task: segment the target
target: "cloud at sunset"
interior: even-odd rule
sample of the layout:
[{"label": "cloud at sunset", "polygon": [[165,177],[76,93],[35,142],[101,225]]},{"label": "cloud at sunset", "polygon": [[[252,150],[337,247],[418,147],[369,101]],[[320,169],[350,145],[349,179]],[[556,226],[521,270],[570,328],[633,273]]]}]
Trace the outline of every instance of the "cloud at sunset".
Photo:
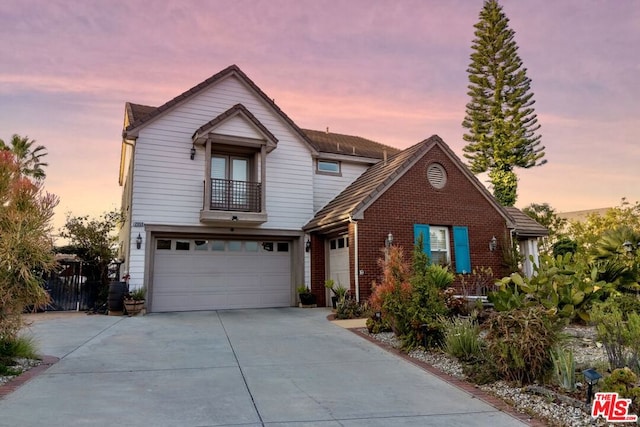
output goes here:
[{"label": "cloud at sunset", "polygon": [[[358,135],[403,149],[437,133],[461,156],[464,143],[462,139],[470,48],[482,1],[297,1],[293,0],[183,1],[104,1],[90,2],[5,0],[0,6],[0,138],[7,139],[15,132],[35,139],[49,149],[46,188],[61,197],[55,224],[61,226],[65,212],[96,215],[120,205],[120,189],[117,182],[124,105],[126,101],[158,106],[223,69],[235,63],[301,127]],[[549,165],[517,172],[520,178],[518,206],[546,202],[563,211],[616,205],[624,195],[631,200],[640,200],[640,143],[636,134],[640,119],[638,75],[640,71],[640,3],[633,1],[570,0],[544,3],[525,1],[502,1],[531,82]]]}]

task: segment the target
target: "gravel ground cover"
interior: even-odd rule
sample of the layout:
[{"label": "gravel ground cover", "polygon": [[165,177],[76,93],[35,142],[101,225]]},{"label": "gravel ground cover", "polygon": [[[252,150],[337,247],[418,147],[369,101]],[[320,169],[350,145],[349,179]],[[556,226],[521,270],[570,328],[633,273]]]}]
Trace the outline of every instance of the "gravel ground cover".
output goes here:
[{"label": "gravel ground cover", "polygon": [[[630,424],[611,424],[602,419],[593,420],[584,401],[566,397],[544,387],[518,387],[503,381],[499,381],[491,384],[478,386],[482,390],[500,398],[519,412],[530,415],[542,420],[550,426],[574,427],[593,426],[617,426]],[[568,345],[573,349],[577,366],[587,364],[607,361],[606,355],[600,343],[595,341],[595,332],[593,328],[576,326],[566,328],[565,332],[569,337]],[[458,379],[466,379],[461,364],[455,359],[442,352],[428,351],[417,349],[407,353],[410,357],[420,360]],[[400,341],[390,332],[385,332],[378,334],[369,334],[365,328],[358,331],[395,348],[400,348]]]}]

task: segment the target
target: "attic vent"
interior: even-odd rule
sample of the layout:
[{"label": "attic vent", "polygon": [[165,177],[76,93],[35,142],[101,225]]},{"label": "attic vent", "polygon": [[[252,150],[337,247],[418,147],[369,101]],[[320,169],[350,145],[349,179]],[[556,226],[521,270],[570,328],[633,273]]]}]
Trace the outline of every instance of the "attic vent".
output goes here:
[{"label": "attic vent", "polygon": [[437,163],[433,163],[428,166],[427,171],[427,177],[428,181],[434,188],[438,189],[442,189],[446,184],[447,180],[447,176],[446,172],[444,168],[441,164]]}]

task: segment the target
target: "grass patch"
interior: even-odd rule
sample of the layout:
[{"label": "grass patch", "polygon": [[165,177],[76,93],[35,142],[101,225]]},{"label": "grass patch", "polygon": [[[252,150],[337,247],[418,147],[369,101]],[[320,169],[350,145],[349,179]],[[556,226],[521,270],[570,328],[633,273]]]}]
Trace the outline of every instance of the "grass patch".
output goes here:
[{"label": "grass patch", "polygon": [[4,376],[11,375],[19,375],[22,371],[14,367],[15,359],[21,358],[30,359],[39,359],[35,342],[31,337],[17,337],[16,339],[0,340],[0,375]]}]

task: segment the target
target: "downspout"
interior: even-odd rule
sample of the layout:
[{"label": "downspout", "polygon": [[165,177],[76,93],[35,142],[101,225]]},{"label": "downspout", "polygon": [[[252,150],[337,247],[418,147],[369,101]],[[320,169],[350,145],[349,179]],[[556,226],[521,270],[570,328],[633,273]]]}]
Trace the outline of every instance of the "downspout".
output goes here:
[{"label": "downspout", "polygon": [[[137,141],[137,137],[130,138],[124,131],[122,137],[122,140],[124,144],[131,147],[131,171],[130,182],[127,197],[132,206],[133,190],[133,181],[135,165],[135,152],[136,154],[135,146]],[[129,209],[127,213],[128,232],[126,234],[126,239],[127,255],[125,259],[126,262],[120,266],[120,275],[122,276],[124,271],[130,271],[131,245],[132,221],[133,209]]]},{"label": "downspout", "polygon": [[349,215],[349,222],[354,225],[354,281],[355,285],[356,301],[360,303],[359,279],[359,261],[358,256],[359,258],[358,249],[358,230],[357,221],[352,219],[351,215]]}]

